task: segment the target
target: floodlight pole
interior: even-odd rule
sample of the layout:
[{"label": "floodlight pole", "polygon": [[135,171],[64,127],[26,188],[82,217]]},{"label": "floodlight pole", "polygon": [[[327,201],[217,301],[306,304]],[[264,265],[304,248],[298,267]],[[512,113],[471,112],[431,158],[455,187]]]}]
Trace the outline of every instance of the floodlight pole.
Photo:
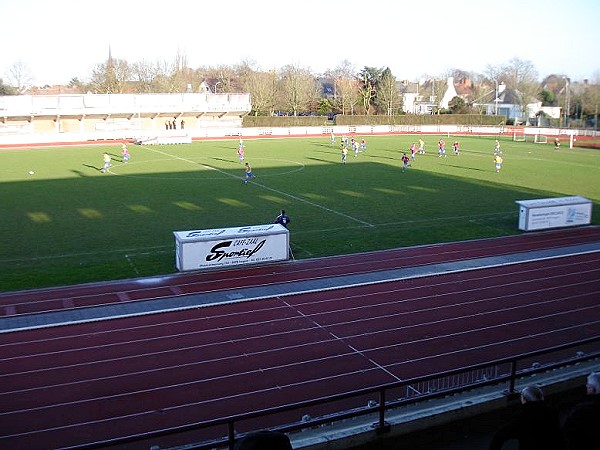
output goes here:
[{"label": "floodlight pole", "polygon": [[498,113],[498,83],[497,79],[494,79],[495,85],[495,101],[494,99],[495,107],[495,114],[497,117]]},{"label": "floodlight pole", "polygon": [[564,126],[567,127],[568,125],[568,116],[570,108],[570,94],[569,90],[570,85],[568,77],[562,77],[565,81],[565,99],[564,120]]}]

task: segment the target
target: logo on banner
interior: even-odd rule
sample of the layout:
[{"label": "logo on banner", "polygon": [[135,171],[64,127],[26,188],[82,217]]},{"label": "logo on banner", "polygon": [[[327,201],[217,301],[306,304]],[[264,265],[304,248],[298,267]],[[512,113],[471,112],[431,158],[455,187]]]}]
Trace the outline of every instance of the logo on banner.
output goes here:
[{"label": "logo on banner", "polygon": [[211,248],[210,252],[206,257],[206,261],[209,262],[214,261],[219,262],[230,259],[248,259],[257,254],[265,244],[266,240],[260,240],[256,239],[244,239],[224,241],[216,244]]}]

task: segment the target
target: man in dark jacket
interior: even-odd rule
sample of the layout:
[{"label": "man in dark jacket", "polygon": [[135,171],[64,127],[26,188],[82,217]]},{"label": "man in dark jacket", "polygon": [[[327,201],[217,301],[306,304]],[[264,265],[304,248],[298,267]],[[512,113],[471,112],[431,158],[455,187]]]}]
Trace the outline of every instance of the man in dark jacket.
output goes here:
[{"label": "man in dark jacket", "polygon": [[274,222],[282,225],[287,228],[289,223],[290,223],[290,219],[285,210],[282,209],[280,213],[276,218]]},{"label": "man in dark jacket", "polygon": [[494,436],[490,445],[490,450],[501,450],[504,443],[511,440],[518,441],[518,450],[564,450],[564,439],[560,427],[560,421],[558,411],[548,406],[545,402],[542,390],[535,386],[526,386],[521,393],[521,408],[510,421],[499,429]]},{"label": "man in dark jacket", "polygon": [[595,372],[588,375],[587,379],[586,388],[587,393],[586,398],[574,406],[570,413],[566,416],[564,427],[564,432],[569,450],[575,450],[596,448],[600,445],[598,435],[598,427],[600,423],[600,372]]}]

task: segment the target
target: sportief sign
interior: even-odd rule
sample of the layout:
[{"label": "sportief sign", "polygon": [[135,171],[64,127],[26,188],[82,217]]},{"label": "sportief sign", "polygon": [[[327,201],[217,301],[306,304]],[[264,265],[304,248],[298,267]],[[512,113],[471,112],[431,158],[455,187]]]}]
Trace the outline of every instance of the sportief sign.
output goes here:
[{"label": "sportief sign", "polygon": [[579,196],[565,197],[515,201],[519,206],[519,229],[527,231],[561,227],[566,227],[590,224],[592,215],[592,202],[586,198]]},{"label": "sportief sign", "polygon": [[268,224],[230,228],[225,228],[174,232],[176,244],[176,268],[181,271],[202,269],[287,260],[289,253],[289,231],[284,227],[278,224]]}]

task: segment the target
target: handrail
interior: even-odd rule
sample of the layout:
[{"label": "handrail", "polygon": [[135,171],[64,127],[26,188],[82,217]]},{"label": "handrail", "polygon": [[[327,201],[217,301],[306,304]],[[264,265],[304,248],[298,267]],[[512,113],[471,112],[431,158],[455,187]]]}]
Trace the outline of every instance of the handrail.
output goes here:
[{"label": "handrail", "polygon": [[[225,446],[233,450],[235,441],[242,436],[234,434],[235,423],[271,415],[358,397],[370,394],[378,394],[379,402],[374,406],[369,406],[327,415],[304,421],[290,423],[272,428],[272,430],[291,432],[341,420],[377,413],[378,421],[375,428],[382,433],[390,429],[385,420],[385,412],[392,409],[432,399],[465,392],[478,388],[508,382],[507,394],[513,394],[515,390],[516,380],[522,377],[582,362],[600,357],[600,348],[586,354],[578,354],[573,357],[550,363],[518,370],[518,363],[523,360],[538,356],[545,355],[580,346],[600,342],[600,335],[578,341],[546,348],[450,370],[371,387],[255,411],[248,413],[219,418],[171,428],[63,448],[61,450],[88,450],[99,449],[194,431],[216,426],[227,425],[228,432],[226,437],[200,443],[186,445],[186,449],[206,449]],[[467,373],[482,369],[506,365],[510,365],[509,373],[460,386],[427,393],[414,397],[391,401],[386,401],[386,393],[391,390],[433,380]]]}]

